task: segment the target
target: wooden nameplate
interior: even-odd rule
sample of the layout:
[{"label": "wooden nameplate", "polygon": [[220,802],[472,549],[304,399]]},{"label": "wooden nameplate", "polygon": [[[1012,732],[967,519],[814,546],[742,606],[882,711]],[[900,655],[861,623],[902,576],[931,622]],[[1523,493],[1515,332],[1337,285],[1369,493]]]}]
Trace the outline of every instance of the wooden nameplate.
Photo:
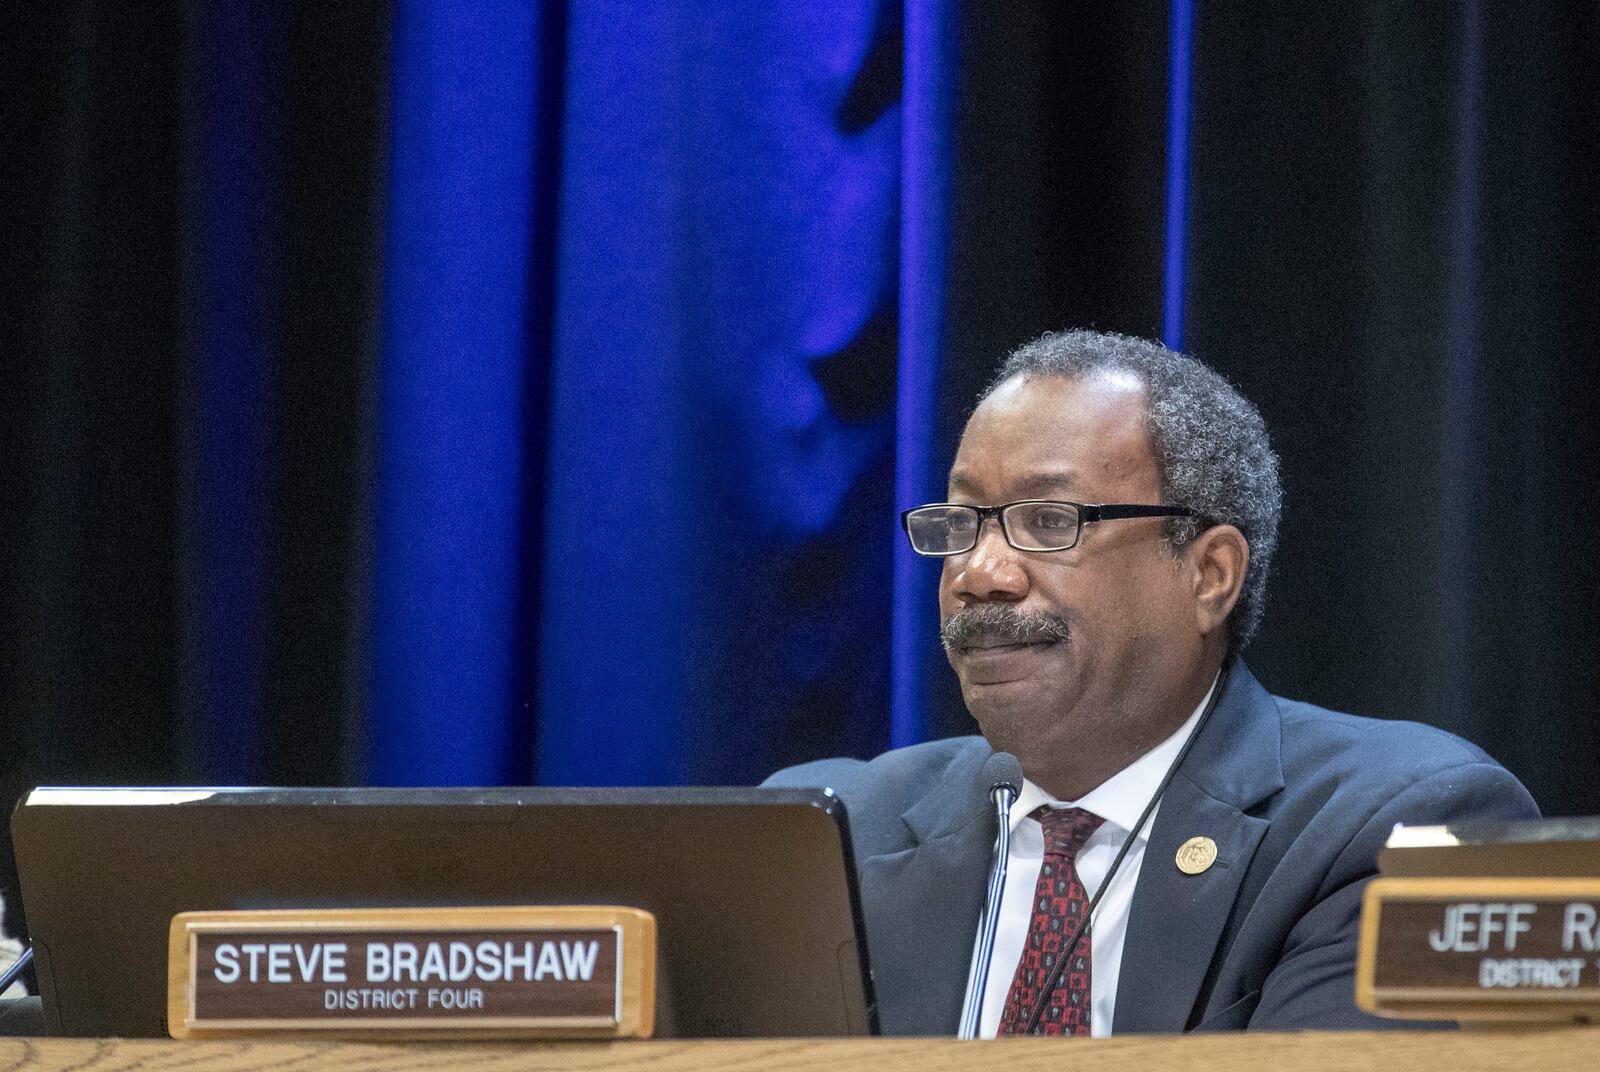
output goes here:
[{"label": "wooden nameplate", "polygon": [[373,1039],[461,1038],[611,1038],[651,1036],[655,1011],[656,926],[653,914],[633,908],[597,906],[500,907],[189,912],[174,917],[169,934],[168,1030],[174,1038],[309,1035]]},{"label": "wooden nameplate", "polygon": [[1374,879],[1365,890],[1356,981],[1356,1004],[1369,1012],[1388,1017],[1466,1020],[1583,1020],[1600,1018],[1600,878],[1435,877]]}]

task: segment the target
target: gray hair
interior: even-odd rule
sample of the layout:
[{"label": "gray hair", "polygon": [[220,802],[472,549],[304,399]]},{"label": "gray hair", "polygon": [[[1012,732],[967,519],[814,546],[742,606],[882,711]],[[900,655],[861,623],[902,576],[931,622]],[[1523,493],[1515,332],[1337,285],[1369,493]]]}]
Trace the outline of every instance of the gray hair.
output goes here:
[{"label": "gray hair", "polygon": [[1258,410],[1218,373],[1196,360],[1149,341],[1117,334],[1077,330],[1047,334],[1011,353],[979,400],[1015,376],[1076,378],[1094,372],[1121,372],[1139,376],[1146,389],[1146,427],[1161,476],[1165,504],[1189,507],[1198,516],[1166,519],[1166,537],[1176,550],[1213,525],[1230,524],[1242,531],[1250,550],[1248,566],[1237,603],[1229,620],[1230,651],[1241,651],[1255,635],[1264,611],[1266,584],[1277,538],[1282,499],[1277,461]]}]

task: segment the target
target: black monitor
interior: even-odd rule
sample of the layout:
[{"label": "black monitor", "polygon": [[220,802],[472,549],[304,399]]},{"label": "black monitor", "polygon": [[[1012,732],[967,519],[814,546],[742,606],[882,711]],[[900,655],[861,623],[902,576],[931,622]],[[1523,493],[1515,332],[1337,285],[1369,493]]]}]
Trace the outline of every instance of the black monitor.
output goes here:
[{"label": "black monitor", "polygon": [[825,789],[109,789],[39,788],[23,799],[12,817],[12,834],[45,1018],[53,1033],[78,1036],[165,1037],[168,925],[178,912],[198,910],[571,904],[609,904],[647,909],[658,918],[658,955],[657,1037],[862,1035],[876,1030],[861,913],[843,804]]}]

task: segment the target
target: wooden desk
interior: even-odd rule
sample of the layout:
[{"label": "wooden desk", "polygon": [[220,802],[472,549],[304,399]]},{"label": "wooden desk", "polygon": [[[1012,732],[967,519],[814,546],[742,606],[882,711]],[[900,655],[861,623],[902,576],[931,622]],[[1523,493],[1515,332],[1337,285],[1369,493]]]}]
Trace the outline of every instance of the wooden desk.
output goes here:
[{"label": "wooden desk", "polygon": [[810,1072],[943,1072],[947,1070],[1062,1070],[1065,1050],[1071,1049],[1071,1072],[1424,1072],[1493,1072],[1584,1069],[1600,1064],[1600,1027],[1483,1030],[1459,1032],[1244,1034],[1184,1037],[1154,1036],[1072,1041],[1027,1038],[969,1044],[945,1039],[654,1041],[607,1043],[369,1045],[348,1043],[39,1039],[0,1039],[0,1069],[171,1072],[282,1070],[297,1072],[376,1072],[453,1069],[482,1072],[558,1069],[603,1072]]}]

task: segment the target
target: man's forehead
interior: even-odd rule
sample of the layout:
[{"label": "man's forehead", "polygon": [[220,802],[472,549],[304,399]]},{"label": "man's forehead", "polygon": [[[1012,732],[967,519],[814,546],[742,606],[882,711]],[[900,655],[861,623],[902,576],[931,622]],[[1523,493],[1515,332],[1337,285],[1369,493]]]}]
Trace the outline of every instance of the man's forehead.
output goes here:
[{"label": "man's forehead", "polygon": [[1019,497],[1042,497],[1101,488],[1105,483],[1155,473],[1145,420],[1145,387],[1139,375],[1121,370],[1097,370],[1079,377],[1016,376],[1000,384],[977,407],[965,430],[950,477],[950,490],[973,493],[1004,487],[1007,493]]},{"label": "man's forehead", "polygon": [[[1005,481],[1008,492],[1014,497],[1020,499],[1062,497],[1087,484],[1079,470],[1069,466],[1019,471],[1016,476]],[[952,468],[949,478],[949,488],[952,493],[972,495],[983,491],[986,483],[985,475],[958,466]]]}]

